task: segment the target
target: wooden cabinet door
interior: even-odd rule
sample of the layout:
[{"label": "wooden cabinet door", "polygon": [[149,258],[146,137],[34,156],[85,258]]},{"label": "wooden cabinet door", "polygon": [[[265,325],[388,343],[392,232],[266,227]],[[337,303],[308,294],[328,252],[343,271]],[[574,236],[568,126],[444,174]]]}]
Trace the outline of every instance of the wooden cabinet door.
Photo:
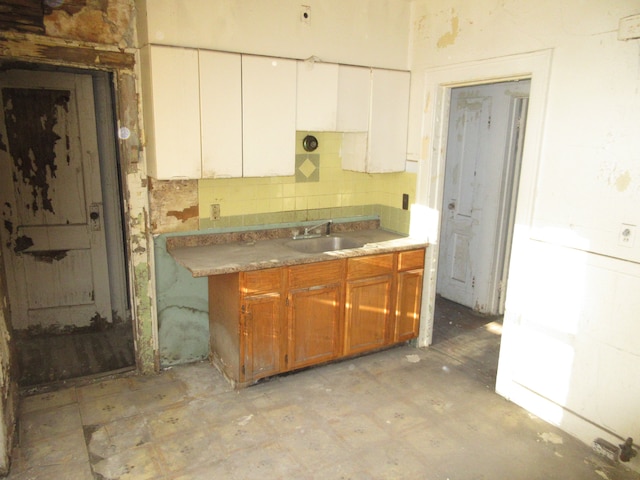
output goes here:
[{"label": "wooden cabinet door", "polygon": [[246,382],[254,381],[260,378],[280,373],[282,362],[281,305],[282,297],[278,292],[245,298],[242,307],[242,333],[244,337],[242,358],[244,359],[241,369],[241,381]]},{"label": "wooden cabinet door", "polygon": [[419,327],[423,273],[423,269],[417,269],[398,273],[395,319],[395,325],[394,342],[403,342],[417,337]]},{"label": "wooden cabinet door", "polygon": [[390,307],[392,275],[384,276],[351,281],[347,282],[346,293],[345,330],[345,355],[367,351],[384,346],[386,342],[390,316]]},{"label": "wooden cabinet door", "polygon": [[340,352],[341,288],[340,284],[333,285],[290,292],[288,300],[289,316],[289,340],[288,369],[298,368],[331,360],[337,358]]}]

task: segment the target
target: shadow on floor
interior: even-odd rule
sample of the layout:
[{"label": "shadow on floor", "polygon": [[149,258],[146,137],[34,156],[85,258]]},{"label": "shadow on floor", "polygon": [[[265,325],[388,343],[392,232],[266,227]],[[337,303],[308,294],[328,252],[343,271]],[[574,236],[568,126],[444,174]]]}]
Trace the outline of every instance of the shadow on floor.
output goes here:
[{"label": "shadow on floor", "polygon": [[36,336],[16,335],[15,341],[19,370],[18,384],[22,387],[34,387],[78,378],[131,369],[135,366],[134,345],[131,323],[123,323],[101,331],[93,332],[80,332],[56,335],[40,335]]},{"label": "shadow on floor", "polygon": [[495,385],[499,355],[502,326],[502,315],[482,315],[469,308],[443,298],[438,295],[436,299],[434,316],[432,348],[462,362],[476,374],[493,387]]}]

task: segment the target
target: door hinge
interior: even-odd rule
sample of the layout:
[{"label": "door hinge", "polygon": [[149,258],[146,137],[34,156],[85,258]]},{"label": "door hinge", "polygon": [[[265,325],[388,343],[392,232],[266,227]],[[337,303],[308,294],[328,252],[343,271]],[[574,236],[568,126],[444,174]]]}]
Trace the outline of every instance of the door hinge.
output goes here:
[{"label": "door hinge", "polygon": [[288,365],[288,354],[285,354],[284,359],[285,366]]},{"label": "door hinge", "polygon": [[241,368],[242,375],[245,375],[246,374],[245,369],[245,365],[243,364]]},{"label": "door hinge", "polygon": [[489,115],[488,120],[487,128],[490,129],[491,125],[491,115],[490,117]]},{"label": "door hinge", "polygon": [[289,304],[289,298],[288,296],[285,300],[285,306],[289,306],[290,302]]},{"label": "door hinge", "polygon": [[241,313],[244,313],[242,314],[246,313],[246,305],[243,304],[241,307]]}]

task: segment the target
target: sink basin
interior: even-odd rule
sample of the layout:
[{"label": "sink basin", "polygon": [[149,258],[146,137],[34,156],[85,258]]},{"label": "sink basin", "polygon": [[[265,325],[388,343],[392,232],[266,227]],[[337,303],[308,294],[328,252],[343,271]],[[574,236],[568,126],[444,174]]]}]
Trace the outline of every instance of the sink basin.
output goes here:
[{"label": "sink basin", "polygon": [[326,237],[306,238],[293,240],[286,243],[286,246],[299,252],[304,253],[320,253],[345,249],[358,248],[362,246],[361,243],[349,238],[334,236],[330,236]]}]

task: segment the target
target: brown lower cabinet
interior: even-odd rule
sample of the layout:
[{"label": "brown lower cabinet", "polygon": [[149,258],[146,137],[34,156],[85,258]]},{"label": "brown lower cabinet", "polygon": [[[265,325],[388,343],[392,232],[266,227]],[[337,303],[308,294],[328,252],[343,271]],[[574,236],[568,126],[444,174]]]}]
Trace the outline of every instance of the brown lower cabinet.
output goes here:
[{"label": "brown lower cabinet", "polygon": [[211,360],[236,387],[243,387],[265,377],[378,349],[415,338],[418,334],[424,258],[424,249],[325,261],[308,264],[209,276],[210,335]]}]

